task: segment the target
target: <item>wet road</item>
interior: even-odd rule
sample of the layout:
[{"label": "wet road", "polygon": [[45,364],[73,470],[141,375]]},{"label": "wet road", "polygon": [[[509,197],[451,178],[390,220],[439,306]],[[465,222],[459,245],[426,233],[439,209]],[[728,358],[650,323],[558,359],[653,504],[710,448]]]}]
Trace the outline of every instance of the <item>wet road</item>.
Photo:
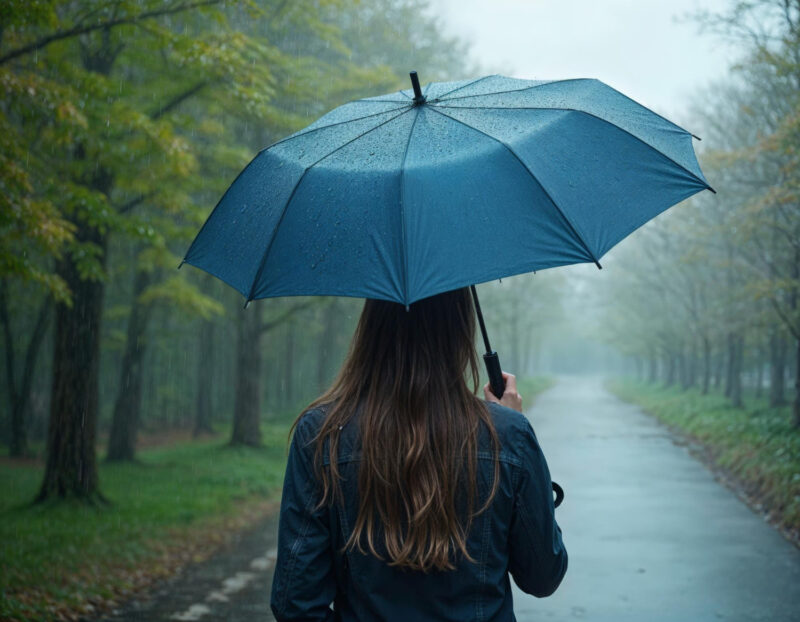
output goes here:
[{"label": "wet road", "polygon": [[[557,512],[571,560],[568,574],[555,596],[539,600],[514,589],[515,609],[519,622],[584,620],[598,622],[800,621],[800,552],[714,479],[710,472],[667,434],[666,430],[633,406],[621,402],[604,390],[600,379],[562,378],[555,387],[542,395],[529,413],[554,477],[566,490],[566,500]],[[170,620],[199,620],[203,622],[256,622],[273,620],[268,606],[275,546],[275,518],[239,538],[230,548],[161,585],[147,597],[133,601],[103,620],[118,622],[160,622]]]},{"label": "wet road", "polygon": [[564,378],[553,388],[542,395],[528,414],[548,460],[552,477],[566,489],[566,500],[556,513],[570,557],[569,571],[555,595],[542,601],[515,590],[515,611],[520,622],[583,620],[595,622],[645,621],[649,622],[762,621],[779,622],[800,621],[800,552],[728,490],[713,480],[713,475],[682,446],[674,443],[664,428],[633,406],[623,403],[604,390],[600,379]]}]

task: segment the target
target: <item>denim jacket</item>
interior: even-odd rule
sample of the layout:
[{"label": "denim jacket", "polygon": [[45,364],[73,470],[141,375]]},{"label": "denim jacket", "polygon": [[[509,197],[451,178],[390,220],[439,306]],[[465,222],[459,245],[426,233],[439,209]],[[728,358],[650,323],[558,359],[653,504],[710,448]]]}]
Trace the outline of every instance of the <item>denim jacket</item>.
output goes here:
[{"label": "denim jacket", "polygon": [[[549,470],[528,418],[517,412],[494,403],[488,405],[500,442],[500,471],[497,493],[489,508],[473,520],[466,547],[474,561],[454,558],[455,570],[424,573],[392,567],[370,554],[353,551],[341,552],[357,517],[359,448],[357,416],[341,430],[338,457],[344,503],[313,510],[321,496],[313,470],[314,445],[312,440],[326,413],[320,409],[306,411],[298,424],[290,446],[279,517],[278,551],[271,595],[271,608],[278,622],[291,621],[459,621],[514,621],[509,573],[522,591],[542,598],[555,592],[567,569],[567,555],[555,517]],[[482,506],[492,482],[493,466],[490,440],[485,425],[481,424],[478,451],[478,490]],[[326,445],[323,465],[329,464]]]}]

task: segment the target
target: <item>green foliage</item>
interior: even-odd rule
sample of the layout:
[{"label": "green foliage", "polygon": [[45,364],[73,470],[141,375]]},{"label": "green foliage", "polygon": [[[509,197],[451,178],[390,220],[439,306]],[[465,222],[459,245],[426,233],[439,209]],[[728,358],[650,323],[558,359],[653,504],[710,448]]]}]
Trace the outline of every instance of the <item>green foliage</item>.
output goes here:
[{"label": "green foliage", "polygon": [[793,530],[800,530],[800,431],[792,425],[790,407],[770,408],[762,401],[756,402],[748,401],[753,405],[746,409],[734,409],[722,395],[701,395],[695,390],[683,391],[630,381],[614,381],[610,386],[613,392],[623,399],[637,404],[666,424],[698,441],[709,450],[713,463],[734,476],[749,494],[755,497],[784,526]]},{"label": "green foliage", "polygon": [[201,293],[199,289],[178,276],[174,275],[148,288],[139,298],[139,302],[143,304],[149,304],[156,301],[160,301],[183,313],[195,314],[205,319],[209,319],[214,315],[221,315],[225,312],[222,304],[212,298]]},{"label": "green foliage", "polygon": [[[83,279],[103,279],[106,273],[103,252],[96,243],[74,234],[77,226],[136,239],[142,243],[183,249],[218,197],[257,149],[304,125],[331,108],[352,98],[404,84],[409,63],[425,60],[428,79],[451,78],[465,60],[463,45],[442,37],[422,0],[359,2],[352,0],[282,2],[277,0],[211,0],[197,1],[129,0],[112,3],[96,0],[77,2],[7,2],[2,7],[3,35],[0,45],[0,80],[5,92],[0,108],[0,275],[38,281],[61,300],[70,298],[64,282],[53,270],[53,259],[65,255],[76,262]],[[152,231],[165,231],[160,239]]]},{"label": "green foliage", "polygon": [[[59,256],[64,244],[73,240],[73,227],[60,213],[53,200],[59,194],[52,181],[43,175],[37,157],[31,158],[30,144],[41,137],[62,143],[68,141],[72,130],[85,126],[85,119],[66,98],[72,92],[36,75],[16,75],[0,65],[0,86],[4,93],[0,108],[0,277],[11,276],[39,283],[61,300],[68,300],[69,293],[63,281],[43,266],[41,258]],[[34,125],[39,119],[39,128],[35,137],[25,130],[25,125]]]}]

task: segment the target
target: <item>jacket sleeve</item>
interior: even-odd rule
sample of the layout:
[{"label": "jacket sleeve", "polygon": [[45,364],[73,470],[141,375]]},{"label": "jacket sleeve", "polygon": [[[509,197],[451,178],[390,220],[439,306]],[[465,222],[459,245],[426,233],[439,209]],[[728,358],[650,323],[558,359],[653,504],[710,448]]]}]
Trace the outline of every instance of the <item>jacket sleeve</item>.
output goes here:
[{"label": "jacket sleeve", "polygon": [[530,423],[526,421],[525,430],[520,440],[522,464],[518,471],[515,489],[515,504],[510,531],[510,546],[509,570],[515,582],[524,592],[539,597],[549,596],[557,589],[567,570],[568,556],[562,540],[561,531],[556,521],[550,473],[545,459]]},{"label": "jacket sleeve", "polygon": [[279,519],[278,550],[272,585],[271,608],[277,621],[327,621],[335,619],[330,606],[336,594],[327,510],[323,507],[313,511],[321,496],[313,468],[314,446],[308,420],[304,417],[297,426],[290,447],[282,494]]}]

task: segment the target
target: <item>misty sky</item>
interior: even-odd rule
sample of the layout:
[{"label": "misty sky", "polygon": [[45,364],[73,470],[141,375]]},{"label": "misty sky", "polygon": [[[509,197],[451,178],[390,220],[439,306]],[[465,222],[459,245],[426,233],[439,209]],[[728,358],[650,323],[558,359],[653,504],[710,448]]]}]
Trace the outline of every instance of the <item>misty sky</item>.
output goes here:
[{"label": "misty sky", "polygon": [[471,45],[474,56],[489,72],[530,79],[554,79],[584,77],[597,78],[680,124],[686,117],[688,100],[694,90],[727,71],[738,51],[711,34],[699,34],[695,22],[679,22],[675,19],[699,9],[715,11],[730,5],[727,0],[431,0],[431,5],[450,34],[457,34]]}]

